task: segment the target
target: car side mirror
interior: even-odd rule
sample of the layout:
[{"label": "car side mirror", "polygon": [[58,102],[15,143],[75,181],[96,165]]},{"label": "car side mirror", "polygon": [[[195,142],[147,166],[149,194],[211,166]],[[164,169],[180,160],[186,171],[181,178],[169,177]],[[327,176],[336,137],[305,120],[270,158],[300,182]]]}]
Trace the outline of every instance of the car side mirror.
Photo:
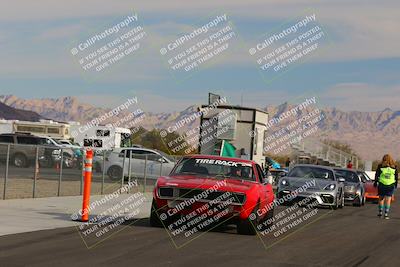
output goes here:
[{"label": "car side mirror", "polygon": [[342,183],[346,182],[345,181],[345,179],[343,178],[339,178],[338,181]]}]

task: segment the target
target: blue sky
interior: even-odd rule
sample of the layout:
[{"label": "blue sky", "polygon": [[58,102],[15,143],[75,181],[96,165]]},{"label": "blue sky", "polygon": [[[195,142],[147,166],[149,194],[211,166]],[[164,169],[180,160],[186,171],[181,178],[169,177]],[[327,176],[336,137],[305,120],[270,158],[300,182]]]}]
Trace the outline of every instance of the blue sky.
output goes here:
[{"label": "blue sky", "polygon": [[[206,103],[208,91],[219,92],[227,96],[231,104],[239,104],[242,98],[245,106],[262,107],[279,104],[302,95],[317,96],[322,105],[335,106],[344,110],[359,110],[374,111],[386,108],[400,109],[400,51],[398,47],[400,36],[400,20],[397,13],[400,7],[399,1],[343,1],[274,0],[270,1],[203,1],[199,2],[177,1],[121,1],[114,3],[107,1],[58,1],[41,0],[37,1],[14,1],[3,5],[0,12],[0,94],[12,94],[25,98],[37,98],[67,96],[76,96],[83,101],[99,106],[112,107],[136,94],[146,111],[158,112],[180,110],[190,105]],[[316,56],[268,84],[263,80],[254,61],[246,50],[264,35],[290,19],[300,17],[308,7],[316,14],[318,23],[330,34],[331,46]],[[210,19],[213,14],[227,13],[240,37],[241,46],[237,46],[234,51],[221,58],[217,64],[203,68],[189,78],[177,81],[163,63],[159,52],[160,48],[184,32],[188,32]],[[137,13],[147,35],[149,45],[138,55],[126,58],[125,62],[117,63],[110,72],[106,72],[95,79],[87,79],[69,52],[79,39],[85,39],[130,15],[133,9]]]}]

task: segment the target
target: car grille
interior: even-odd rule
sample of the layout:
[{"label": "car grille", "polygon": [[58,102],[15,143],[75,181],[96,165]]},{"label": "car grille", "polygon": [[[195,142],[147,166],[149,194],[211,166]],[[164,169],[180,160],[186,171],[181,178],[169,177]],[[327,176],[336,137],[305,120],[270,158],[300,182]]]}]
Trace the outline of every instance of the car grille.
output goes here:
[{"label": "car grille", "polygon": [[325,195],[321,195],[321,198],[324,203],[333,204],[334,200],[334,197],[332,196]]},{"label": "car grille", "polygon": [[355,187],[353,186],[346,186],[344,187],[345,191],[355,191]]},{"label": "car grille", "polygon": [[[207,190],[199,189],[176,188],[174,187],[160,187],[158,190],[158,194],[161,199],[173,199],[184,200],[193,198],[196,196],[200,196],[200,197],[199,202],[207,202],[216,199],[227,192],[219,191],[210,192],[207,194],[205,194],[205,197],[201,196],[200,195]],[[245,201],[245,195],[241,193],[232,193],[229,197],[233,196],[234,200],[231,204],[242,205]]]}]

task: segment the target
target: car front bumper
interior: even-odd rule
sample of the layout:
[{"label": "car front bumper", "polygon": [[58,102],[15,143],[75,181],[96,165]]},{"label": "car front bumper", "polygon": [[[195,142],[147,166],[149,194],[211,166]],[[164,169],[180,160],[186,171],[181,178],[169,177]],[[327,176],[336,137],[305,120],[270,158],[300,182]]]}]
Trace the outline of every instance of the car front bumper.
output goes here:
[{"label": "car front bumper", "polygon": [[358,199],[360,198],[358,193],[356,192],[345,192],[345,201],[348,202],[353,202]]},{"label": "car front bumper", "polygon": [[379,196],[377,194],[369,193],[365,193],[366,200],[367,199],[379,199]]},{"label": "car front bumper", "polygon": [[[302,192],[297,194],[296,197],[289,199],[292,201],[297,202],[305,199],[308,198],[312,201],[309,202],[312,202],[317,201],[319,206],[332,206],[336,205],[335,199],[336,197],[336,192],[334,191],[323,191],[317,190],[319,191],[310,191]],[[278,192],[279,199],[280,198],[289,197],[292,192],[293,191],[291,191],[287,189],[283,189]]]}]

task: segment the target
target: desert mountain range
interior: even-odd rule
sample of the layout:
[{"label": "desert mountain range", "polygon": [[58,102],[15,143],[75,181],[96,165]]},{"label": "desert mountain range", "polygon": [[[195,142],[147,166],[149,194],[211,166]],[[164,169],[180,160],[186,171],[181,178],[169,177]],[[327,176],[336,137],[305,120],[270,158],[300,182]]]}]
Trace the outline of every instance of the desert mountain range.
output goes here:
[{"label": "desert mountain range", "polygon": [[[329,107],[324,107],[320,110],[324,115],[325,119],[320,123],[317,135],[322,138],[332,139],[350,144],[356,153],[366,160],[372,160],[380,158],[385,153],[392,153],[397,159],[400,158],[400,111],[394,111],[388,108],[378,112],[343,111]],[[24,120],[29,120],[29,116],[34,120],[38,120],[38,116],[59,121],[77,121],[85,123],[108,112],[110,110],[83,103],[75,97],[62,97],[54,99],[50,98],[36,99],[25,99],[17,97],[13,95],[2,95],[0,101],[6,105],[0,106],[0,118],[4,118],[8,119],[13,118],[12,109],[7,109],[7,106],[20,110],[31,112]],[[186,109],[178,112],[160,113],[155,114],[146,112],[146,119],[141,121],[140,125],[147,129],[158,128],[167,128],[183,118],[197,111],[197,106],[191,106]],[[269,113],[270,118],[278,117],[283,113],[293,108],[293,104],[284,103],[278,106],[270,106],[263,108]],[[122,119],[130,113],[126,111],[106,121],[108,123]],[[180,130],[185,131],[199,123],[197,119]],[[291,119],[292,121],[303,114],[301,112]],[[303,113],[308,112],[306,108]]]}]

